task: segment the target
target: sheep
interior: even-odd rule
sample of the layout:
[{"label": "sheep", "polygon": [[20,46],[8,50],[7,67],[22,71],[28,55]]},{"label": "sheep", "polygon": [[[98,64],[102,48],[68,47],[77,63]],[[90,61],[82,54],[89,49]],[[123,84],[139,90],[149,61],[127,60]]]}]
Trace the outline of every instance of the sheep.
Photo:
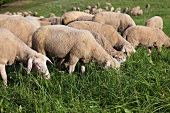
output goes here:
[{"label": "sheep", "polygon": [[[15,35],[19,38],[30,47],[32,46],[32,35],[33,33],[37,28],[27,19],[25,17],[19,16],[15,15],[17,16],[11,16],[8,18],[3,20],[1,19],[2,21],[0,21],[0,27],[1,27],[5,28],[9,30]],[[0,15],[0,19],[1,18],[4,18],[3,15]]]},{"label": "sheep", "polygon": [[87,10],[91,10],[91,6],[87,6],[86,8]]},{"label": "sheep", "polygon": [[80,7],[77,7],[76,11],[80,11]]},{"label": "sheep", "polygon": [[38,17],[38,12],[34,12],[33,15],[33,16]]},{"label": "sheep", "polygon": [[90,10],[89,9],[85,9],[87,10],[84,10],[84,12],[90,14]]},{"label": "sheep", "polygon": [[52,25],[61,24],[61,17],[58,17],[54,16],[56,17],[51,17],[48,19],[49,23],[50,21]]},{"label": "sheep", "polygon": [[150,4],[147,4],[146,7],[148,9],[150,9]]},{"label": "sheep", "polygon": [[127,53],[128,57],[132,52],[135,52],[134,48],[132,46],[129,42],[122,38],[120,34],[114,29],[115,28],[111,26],[106,24],[100,24],[96,22],[88,21],[76,21],[74,22],[73,22],[67,25],[67,26],[72,27],[79,29],[83,29],[88,30],[92,32],[96,32],[103,35],[110,43],[112,46],[113,47],[117,50],[122,51],[126,53]]},{"label": "sheep", "polygon": [[138,10],[137,13],[137,15],[141,15],[139,16],[143,15],[143,10]]},{"label": "sheep", "polygon": [[99,44],[106,50],[106,52],[115,58],[121,63],[125,61],[126,61],[126,57],[124,53],[120,51],[115,50],[110,43],[103,35],[96,32],[91,32],[94,37]]},{"label": "sheep", "polygon": [[95,4],[98,6],[96,7],[100,7],[100,3]]},{"label": "sheep", "polygon": [[50,76],[46,63],[46,61],[50,61],[48,62],[52,63],[49,58],[44,55],[40,54],[42,53],[37,53],[37,52],[33,50],[29,47],[23,42],[8,30],[4,28],[0,28],[1,35],[0,36],[0,54],[0,71],[3,81],[4,85],[7,86],[7,76],[5,68],[6,65],[12,65],[16,59],[16,61],[24,62],[28,62],[28,66],[27,73],[29,74],[31,70],[33,65],[35,65],[37,67],[38,71],[45,74],[48,80],[50,77]]},{"label": "sheep", "polygon": [[93,16],[90,14],[88,14],[84,12],[76,11],[72,11],[70,12],[66,12],[63,16],[62,14],[61,20],[62,24],[66,25],[71,22],[76,20],[78,17],[85,16]]},{"label": "sheep", "polygon": [[123,13],[128,13],[129,10],[130,12],[130,7],[126,7],[123,9]]},{"label": "sheep", "polygon": [[106,1],[105,6],[112,6],[112,4],[108,2],[107,3]]},{"label": "sheep", "polygon": [[115,59],[112,58],[96,41],[93,36],[89,31],[85,30],[80,30],[63,25],[55,25],[51,26],[45,26],[41,27],[34,32],[33,37],[33,49],[45,55],[47,51],[52,57],[55,57],[61,59],[65,59],[65,57],[69,55],[69,73],[75,72],[74,71],[75,67],[77,63],[79,60],[82,61],[81,70],[82,68],[82,75],[85,71],[85,67],[84,64],[93,58],[102,63],[106,63],[106,67],[110,66],[115,68],[116,67],[120,67],[120,63]]},{"label": "sheep", "polygon": [[120,7],[116,8],[116,12],[115,10],[116,13],[121,13],[121,8]]},{"label": "sheep", "polygon": [[124,38],[129,42],[131,43],[133,47],[135,47],[139,45],[139,44],[143,46],[144,47],[148,47],[148,55],[152,54],[151,53],[151,48],[154,47],[159,51],[160,51],[162,46],[164,46],[168,48],[170,48],[170,39],[162,30],[155,28],[143,26],[133,26],[129,28],[124,32],[123,37]]},{"label": "sheep", "polygon": [[65,10],[62,10],[61,13],[64,14],[68,11]]},{"label": "sheep", "polygon": [[78,18],[77,17],[77,21],[92,21],[93,15],[91,16],[82,16]]},{"label": "sheep", "polygon": [[145,26],[150,27],[158,28],[158,29],[162,30],[163,28],[163,21],[162,17],[158,16],[155,16],[147,20],[147,23],[146,21]]},{"label": "sheep", "polygon": [[143,15],[143,10],[140,9],[140,6],[137,6],[133,8],[132,9],[130,13],[131,16]]},{"label": "sheep", "polygon": [[37,17],[29,16],[24,17],[33,24],[32,25],[36,28],[36,29],[40,27],[41,26],[39,20],[39,18]]},{"label": "sheep", "polygon": [[92,21],[97,22],[103,24],[108,24],[112,26],[119,32],[121,32],[122,35],[123,33],[128,27],[132,26],[136,26],[136,25],[133,19],[128,15],[123,13],[107,12],[101,12],[95,15],[94,16],[92,20]]},{"label": "sheep", "polygon": [[71,9],[72,11],[76,11],[76,7],[72,7]]}]

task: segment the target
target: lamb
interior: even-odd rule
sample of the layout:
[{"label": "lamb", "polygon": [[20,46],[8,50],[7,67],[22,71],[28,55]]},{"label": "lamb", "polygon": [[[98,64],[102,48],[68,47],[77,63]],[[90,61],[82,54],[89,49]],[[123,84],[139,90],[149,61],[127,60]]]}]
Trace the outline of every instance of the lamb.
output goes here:
[{"label": "lamb", "polygon": [[112,4],[108,2],[107,3],[106,1],[105,6],[112,6]]},{"label": "lamb", "polygon": [[162,30],[155,28],[143,26],[134,26],[129,28],[124,32],[123,37],[124,38],[131,43],[133,47],[135,47],[139,45],[139,44],[145,47],[148,47],[148,55],[152,54],[151,53],[151,48],[154,47],[159,51],[160,51],[162,46],[164,46],[168,48],[170,48],[170,39]]},{"label": "lamb", "polygon": [[75,28],[88,30],[92,32],[96,32],[103,35],[110,43],[112,46],[112,47],[116,48],[116,50],[122,51],[126,53],[127,53],[128,57],[132,52],[135,52],[134,48],[132,46],[129,42],[122,38],[120,34],[114,29],[115,28],[111,26],[106,24],[100,24],[96,22],[88,21],[77,21],[73,22],[67,25],[70,27],[74,27]]},{"label": "lamb", "polygon": [[34,32],[33,37],[33,49],[45,55],[46,55],[46,52],[53,57],[55,57],[59,59],[65,59],[67,55],[68,57],[69,55],[69,73],[75,72],[74,71],[75,67],[78,61],[80,60],[82,63],[81,68],[83,73],[85,72],[85,68],[84,64],[93,58],[102,63],[106,63],[106,67],[110,66],[113,67],[120,67],[120,63],[115,59],[112,58],[96,41],[93,36],[89,31],[85,30],[80,30],[66,26],[62,25],[54,25],[52,26],[45,26],[41,27]]},{"label": "lamb", "polygon": [[122,35],[123,33],[128,27],[132,26],[136,26],[136,25],[133,19],[128,15],[123,13],[107,12],[101,12],[95,15],[94,16],[92,20],[92,21],[97,22],[103,24],[108,24],[112,26],[119,32],[121,32]]},{"label": "lamb", "polygon": [[66,12],[66,13],[62,15],[61,20],[62,24],[66,25],[71,22],[76,20],[78,17],[85,16],[93,16],[90,14],[88,14],[84,12],[76,11],[72,11],[70,12]]},{"label": "lamb", "polygon": [[15,35],[19,38],[26,44],[30,47],[32,46],[32,36],[33,32],[37,29],[29,20],[24,17],[16,15],[15,16],[11,16],[6,19],[1,19],[1,18],[5,18],[4,17],[3,15],[0,15],[0,19],[1,20],[3,21],[0,21],[0,28],[1,27],[5,28],[9,30]]},{"label": "lamb", "polygon": [[158,28],[158,29],[162,30],[163,26],[163,21],[162,17],[158,16],[155,16],[147,20],[147,23],[146,21],[145,26],[150,27]]},{"label": "lamb", "polygon": [[35,65],[39,72],[44,73],[46,73],[45,74],[48,80],[50,77],[50,75],[48,69],[46,65],[46,61],[50,61],[48,62],[52,63],[49,58],[33,50],[29,47],[23,42],[8,30],[4,28],[0,28],[1,35],[0,36],[0,54],[0,70],[3,81],[5,86],[7,86],[7,76],[5,68],[6,65],[11,65],[13,64],[15,60],[23,62],[24,61],[28,61],[28,68],[27,73],[29,74],[31,70],[33,65]]}]

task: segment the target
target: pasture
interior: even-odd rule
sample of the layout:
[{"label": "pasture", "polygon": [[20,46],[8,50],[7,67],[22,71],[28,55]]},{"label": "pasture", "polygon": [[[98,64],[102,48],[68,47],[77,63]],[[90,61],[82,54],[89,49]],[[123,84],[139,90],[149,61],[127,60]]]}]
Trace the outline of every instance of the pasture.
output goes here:
[{"label": "pasture", "polygon": [[[145,113],[160,112],[164,113],[170,111],[170,50],[163,47],[161,52],[157,52],[154,48],[151,57],[147,57],[147,51],[145,48],[137,47],[136,50],[137,52],[129,57],[127,57],[127,61],[122,64],[120,69],[112,69],[104,70],[103,66],[97,65],[91,62],[86,65],[86,73],[83,77],[80,73],[81,69],[79,63],[76,67],[76,71],[72,74],[68,74],[68,68],[57,69],[55,64],[53,65],[47,65],[51,74],[51,80],[46,80],[43,76],[36,73],[26,74],[26,65],[25,68],[20,65],[7,66],[6,68],[8,76],[8,88],[3,85],[2,79],[0,79],[0,112],[3,113],[52,113],[69,112],[73,113],[84,112],[89,113],[93,112],[96,113],[100,112],[105,113],[109,112],[114,113],[126,113],[139,112]],[[42,16],[49,17],[49,13],[54,13],[58,16],[62,16],[61,12],[63,9],[70,10],[72,6],[80,7],[82,11],[88,5],[94,6],[99,2],[103,8],[106,0],[23,0],[4,5],[0,10],[1,15],[7,11],[11,12],[36,11]],[[121,7],[122,9],[129,6],[130,7],[140,6],[144,12],[142,16],[132,16],[132,17],[137,25],[144,25],[148,19],[154,16],[162,16],[164,24],[163,31],[170,37],[170,0],[113,0],[107,0],[112,4],[114,8]],[[151,9],[146,9],[145,5],[149,3],[151,5]]]}]

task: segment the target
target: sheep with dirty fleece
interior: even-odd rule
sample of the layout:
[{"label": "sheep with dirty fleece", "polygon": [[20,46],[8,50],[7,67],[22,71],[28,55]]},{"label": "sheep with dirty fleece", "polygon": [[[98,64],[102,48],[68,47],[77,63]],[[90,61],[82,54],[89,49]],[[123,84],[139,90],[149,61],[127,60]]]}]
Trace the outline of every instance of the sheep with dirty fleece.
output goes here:
[{"label": "sheep with dirty fleece", "polygon": [[72,11],[70,12],[66,12],[66,13],[62,15],[61,20],[62,24],[66,25],[71,22],[78,20],[76,19],[82,16],[94,16],[92,15],[84,12],[76,11]]},{"label": "sheep with dirty fleece", "polygon": [[40,53],[37,53],[37,52],[33,50],[29,47],[23,42],[8,30],[4,28],[0,28],[1,35],[0,36],[0,54],[0,69],[1,75],[5,86],[6,84],[7,86],[7,76],[5,68],[6,65],[12,65],[16,59],[16,61],[24,62],[27,62],[28,60],[28,68],[27,73],[31,73],[29,72],[31,71],[33,64],[39,73],[40,72],[45,73],[45,74],[48,80],[50,77],[50,76],[46,63],[46,61],[49,61],[51,64],[51,62],[48,57],[45,56]]},{"label": "sheep with dirty fleece", "polygon": [[122,35],[123,33],[128,27],[132,26],[136,26],[136,25],[133,19],[127,14],[122,13],[108,12],[101,12],[99,13],[98,13],[95,15],[94,16],[92,20],[92,21],[97,22],[103,24],[108,24],[112,26],[119,32],[121,32]]},{"label": "sheep with dirty fleece", "polygon": [[66,26],[62,25],[55,25],[51,26],[45,26],[41,27],[34,32],[33,37],[33,49],[45,55],[47,51],[51,57],[55,57],[61,59],[65,59],[65,57],[69,55],[69,73],[70,73],[74,72],[75,68],[76,65],[79,60],[83,62],[82,66],[81,64],[82,73],[86,72],[85,71],[85,68],[84,63],[88,62],[89,60],[94,59],[99,62],[104,63],[105,63],[107,68],[108,66],[120,68],[120,63],[115,59],[112,58],[96,41],[93,36],[89,31],[85,30],[80,30]]},{"label": "sheep with dirty fleece", "polygon": [[96,32],[103,35],[109,42],[112,46],[113,47],[117,50],[122,51],[126,53],[127,53],[128,57],[131,53],[135,52],[135,50],[129,42],[122,38],[122,37],[115,29],[115,28],[110,25],[104,24],[100,24],[96,22],[88,21],[77,21],[73,22],[67,25],[70,27],[74,27],[75,28],[88,30],[92,32]]},{"label": "sheep with dirty fleece", "polygon": [[163,21],[162,17],[158,16],[155,16],[147,20],[147,23],[146,21],[145,26],[150,27],[158,28],[158,29],[162,30],[163,26]]},{"label": "sheep with dirty fleece", "polygon": [[154,47],[159,51],[160,49],[161,51],[161,47],[164,46],[168,48],[170,48],[170,39],[162,30],[155,28],[143,26],[134,26],[129,28],[124,32],[123,37],[124,38],[132,44],[132,46],[137,47],[135,46],[141,45],[145,47],[148,47],[148,55],[152,54],[151,53],[151,48]]},{"label": "sheep with dirty fleece", "polygon": [[16,15],[14,16],[10,16],[9,18],[5,19],[2,20],[1,18],[4,18],[4,15],[0,15],[0,21],[1,19],[0,23],[0,27],[8,29],[10,31],[19,38],[26,44],[30,47],[32,46],[32,36],[33,32],[38,28],[34,26],[29,20],[24,17]]}]

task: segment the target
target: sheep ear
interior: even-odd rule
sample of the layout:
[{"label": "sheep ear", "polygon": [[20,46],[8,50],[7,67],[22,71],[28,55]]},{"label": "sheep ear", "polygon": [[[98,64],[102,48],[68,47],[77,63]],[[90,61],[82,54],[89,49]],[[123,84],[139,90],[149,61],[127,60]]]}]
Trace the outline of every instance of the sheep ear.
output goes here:
[{"label": "sheep ear", "polygon": [[49,58],[47,56],[46,58],[47,62],[53,65],[53,64]]},{"label": "sheep ear", "polygon": [[28,73],[29,75],[32,68],[33,63],[32,65],[33,59],[31,57],[28,61],[27,71],[27,75]]}]

